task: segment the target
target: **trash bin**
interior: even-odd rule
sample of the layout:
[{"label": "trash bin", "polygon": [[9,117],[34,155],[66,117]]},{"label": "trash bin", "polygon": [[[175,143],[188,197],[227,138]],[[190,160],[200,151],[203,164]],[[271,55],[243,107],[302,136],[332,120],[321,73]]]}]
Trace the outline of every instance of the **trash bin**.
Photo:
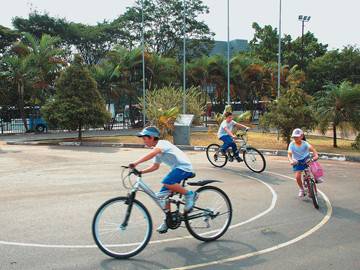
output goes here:
[{"label": "trash bin", "polygon": [[190,145],[190,129],[193,121],[194,115],[188,114],[180,114],[177,118],[174,124],[174,132],[173,136],[175,145]]}]

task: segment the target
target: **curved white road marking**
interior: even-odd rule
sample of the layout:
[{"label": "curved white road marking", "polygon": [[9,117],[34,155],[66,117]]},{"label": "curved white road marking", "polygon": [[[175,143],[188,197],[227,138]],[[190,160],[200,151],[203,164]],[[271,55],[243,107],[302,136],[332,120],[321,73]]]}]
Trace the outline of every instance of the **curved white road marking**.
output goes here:
[{"label": "curved white road marking", "polygon": [[[237,261],[245,259],[274,251],[291,245],[309,236],[318,230],[328,222],[331,217],[333,209],[329,199],[322,191],[318,190],[318,191],[322,196],[325,201],[327,207],[327,211],[323,219],[316,225],[309,230],[295,238],[277,245],[261,250],[241,255],[220,260],[213,261],[206,263],[191,265],[176,268],[172,268],[169,270],[181,270],[194,269],[204,267],[221,264]],[[277,173],[269,172],[268,173],[284,177],[293,180],[290,176],[282,175]]]},{"label": "curved white road marking", "polygon": [[[272,195],[271,205],[265,210],[257,215],[248,219],[244,221],[230,226],[229,229],[233,229],[251,222],[267,214],[272,211],[275,207],[277,199],[277,195],[274,189],[270,185],[259,179],[248,175],[238,174],[244,177],[255,180],[265,185],[270,191]],[[98,247],[95,245],[54,245],[48,244],[26,243],[16,242],[4,241],[0,241],[0,245],[4,245],[19,246],[27,247],[50,248],[68,248],[75,249],[94,248]],[[187,239],[194,238],[191,236],[181,236],[183,237],[178,237],[160,240],[149,241],[149,244],[157,244]],[[128,245],[130,244],[125,244]]]}]

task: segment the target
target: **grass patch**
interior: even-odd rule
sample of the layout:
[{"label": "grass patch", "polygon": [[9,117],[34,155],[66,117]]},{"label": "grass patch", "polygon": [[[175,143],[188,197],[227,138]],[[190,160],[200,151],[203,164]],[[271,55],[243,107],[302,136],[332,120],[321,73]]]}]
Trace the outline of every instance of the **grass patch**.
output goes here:
[{"label": "grass patch", "polygon": [[[360,151],[350,148],[353,141],[349,140],[338,139],[338,148],[332,148],[332,138],[316,136],[307,136],[307,140],[320,152],[326,152],[340,154],[360,156]],[[286,150],[286,144],[281,139],[277,141],[277,135],[269,133],[249,132],[248,137],[248,143],[257,148],[262,149],[275,149]],[[206,146],[212,143],[222,143],[218,139],[215,132],[194,132],[191,136],[191,144],[195,146]],[[142,139],[135,136],[115,136],[113,137],[100,137],[84,138],[83,141],[96,142],[123,143],[142,143]],[[168,137],[167,140],[172,141],[172,137]]]}]

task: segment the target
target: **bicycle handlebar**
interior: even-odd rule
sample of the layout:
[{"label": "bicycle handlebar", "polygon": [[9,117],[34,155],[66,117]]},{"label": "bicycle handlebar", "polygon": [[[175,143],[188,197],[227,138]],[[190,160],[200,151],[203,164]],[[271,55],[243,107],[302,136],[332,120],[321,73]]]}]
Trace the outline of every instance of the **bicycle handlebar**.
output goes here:
[{"label": "bicycle handlebar", "polygon": [[128,166],[120,166],[125,169],[129,169],[130,171],[128,175],[129,177],[132,173],[133,174],[137,176],[141,177],[141,172],[135,168],[132,168]]}]

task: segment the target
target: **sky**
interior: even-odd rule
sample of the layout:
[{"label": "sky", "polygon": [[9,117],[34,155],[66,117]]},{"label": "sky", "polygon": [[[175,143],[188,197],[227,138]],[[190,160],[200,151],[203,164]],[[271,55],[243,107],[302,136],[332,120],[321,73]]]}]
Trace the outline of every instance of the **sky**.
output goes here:
[{"label": "sky", "polygon": [[[360,20],[359,16],[360,0],[282,0],[282,33],[290,34],[294,38],[301,36],[301,24],[298,20],[298,15],[306,15],[311,16],[311,20],[305,25],[305,31],[312,31],[321,43],[329,44],[329,49],[342,48],[347,45],[355,45],[360,46]],[[126,8],[134,4],[135,0],[103,0],[99,1],[71,0],[56,1],[52,0],[2,0],[0,12],[0,24],[12,28],[11,21],[14,16],[27,17],[31,9],[35,9],[39,11],[47,11],[50,15],[65,18],[70,21],[92,24],[105,20],[112,20],[124,12]],[[279,0],[230,0],[230,39],[252,39],[254,32],[251,26],[253,22],[257,22],[261,25],[269,24],[277,28],[279,24]],[[227,40],[227,0],[202,0],[210,9],[210,14],[201,17],[215,34],[215,40]]]}]

